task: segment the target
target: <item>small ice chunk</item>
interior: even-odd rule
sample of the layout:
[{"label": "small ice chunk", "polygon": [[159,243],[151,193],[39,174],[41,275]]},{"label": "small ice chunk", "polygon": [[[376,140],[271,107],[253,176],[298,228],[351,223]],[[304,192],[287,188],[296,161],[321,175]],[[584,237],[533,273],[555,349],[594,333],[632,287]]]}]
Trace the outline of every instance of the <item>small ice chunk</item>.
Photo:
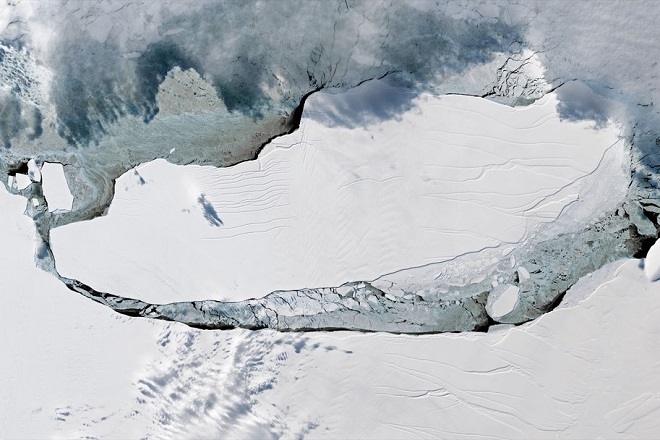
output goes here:
[{"label": "small ice chunk", "polygon": [[54,211],[58,209],[70,211],[72,209],[73,197],[69,189],[64,172],[63,165],[58,163],[47,163],[42,166],[43,182],[43,190],[48,206],[49,211]]},{"label": "small ice chunk", "polygon": [[530,274],[528,270],[525,268],[521,266],[519,266],[517,270],[518,276],[520,281],[525,281],[529,279],[530,278]]},{"label": "small ice chunk", "polygon": [[28,162],[28,175],[30,179],[34,182],[40,182],[42,177],[41,172],[35,160],[31,158]]},{"label": "small ice chunk", "polygon": [[33,198],[32,197],[31,202],[34,207],[37,207],[39,205],[39,201],[35,198]]},{"label": "small ice chunk", "polygon": [[174,153],[176,149],[174,148],[172,148],[169,152],[170,155]]},{"label": "small ice chunk", "polygon": [[346,296],[351,293],[353,293],[354,289],[350,286],[341,286],[337,288],[336,289],[336,293],[342,296]]},{"label": "small ice chunk", "polygon": [[501,284],[501,285],[492,290],[487,302],[486,306],[488,314],[495,320],[496,320],[508,314],[514,310],[519,298],[519,287],[514,285],[506,284]]},{"label": "small ice chunk", "polygon": [[7,184],[9,188],[12,188],[14,185],[15,180],[14,176],[10,175],[8,177]]},{"label": "small ice chunk", "polygon": [[644,271],[647,278],[651,281],[655,281],[660,280],[660,240],[657,240],[649,250],[646,257],[644,264]]},{"label": "small ice chunk", "polygon": [[339,309],[341,309],[340,308],[339,304],[333,303],[327,303],[323,305],[323,308],[325,312],[333,312]]},{"label": "small ice chunk", "polygon": [[17,189],[22,190],[28,187],[32,182],[28,175],[22,174],[17,173],[15,176],[16,184]]},{"label": "small ice chunk", "polygon": [[494,333],[507,332],[516,326],[509,324],[495,324],[497,325],[492,325],[488,327],[487,333],[492,334]]}]

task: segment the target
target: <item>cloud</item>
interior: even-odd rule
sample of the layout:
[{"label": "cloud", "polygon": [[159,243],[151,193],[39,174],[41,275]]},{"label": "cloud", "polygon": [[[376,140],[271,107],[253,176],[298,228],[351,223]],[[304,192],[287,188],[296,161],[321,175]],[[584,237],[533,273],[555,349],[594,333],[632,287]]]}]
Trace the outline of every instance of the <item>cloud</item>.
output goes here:
[{"label": "cloud", "polygon": [[572,81],[563,85],[556,90],[557,97],[559,101],[557,105],[557,111],[561,119],[573,121],[582,121],[587,120],[594,121],[597,128],[604,127],[608,122],[614,109],[614,105],[611,101],[596,94],[589,87],[582,83],[577,81]]},{"label": "cloud", "polygon": [[363,127],[375,122],[396,118],[413,107],[413,100],[418,94],[410,90],[399,87],[393,87],[380,80],[373,80],[361,85],[357,88],[345,93],[338,94],[322,93],[313,96],[313,106],[306,107],[304,115],[327,126],[341,126],[350,128]]},{"label": "cloud", "polygon": [[[472,66],[492,59],[495,53],[507,50],[513,41],[521,38],[521,28],[496,21],[477,21],[451,18],[433,7],[423,10],[400,3],[388,4],[370,1],[311,2],[302,7],[298,2],[256,2],[212,3],[185,9],[160,8],[154,38],[135,56],[126,56],[126,35],[110,30],[105,41],[98,41],[79,29],[83,26],[73,13],[58,24],[54,46],[48,61],[54,73],[51,94],[57,113],[58,133],[72,145],[83,146],[96,143],[106,134],[108,125],[126,116],[141,117],[147,124],[158,112],[155,97],[162,82],[171,68],[194,69],[213,84],[229,112],[255,119],[292,112],[305,94],[318,88],[344,88],[390,72],[389,81],[421,90],[440,76],[459,73]],[[359,116],[371,112],[376,117],[387,117],[407,108],[397,97],[390,97],[395,102],[372,102],[369,108],[356,109]],[[106,15],[116,23],[122,16]]]}]

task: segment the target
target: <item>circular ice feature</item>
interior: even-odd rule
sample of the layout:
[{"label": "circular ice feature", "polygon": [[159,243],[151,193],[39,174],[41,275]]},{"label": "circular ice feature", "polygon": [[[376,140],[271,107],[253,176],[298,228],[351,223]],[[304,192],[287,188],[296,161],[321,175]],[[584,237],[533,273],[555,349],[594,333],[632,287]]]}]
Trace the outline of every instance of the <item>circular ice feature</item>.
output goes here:
[{"label": "circular ice feature", "polygon": [[486,306],[487,313],[496,321],[513,311],[519,299],[519,288],[516,286],[508,284],[502,284],[492,290],[488,298]]},{"label": "circular ice feature", "polygon": [[660,239],[649,249],[644,264],[644,271],[647,278],[651,281],[656,281],[660,279]]}]

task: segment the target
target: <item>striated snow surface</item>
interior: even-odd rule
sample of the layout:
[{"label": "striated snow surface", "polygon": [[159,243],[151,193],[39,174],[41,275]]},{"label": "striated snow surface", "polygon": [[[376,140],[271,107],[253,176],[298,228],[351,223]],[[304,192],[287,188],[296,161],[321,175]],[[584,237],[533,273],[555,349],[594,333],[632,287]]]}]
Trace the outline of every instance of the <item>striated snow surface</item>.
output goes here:
[{"label": "striated snow surface", "polygon": [[[594,129],[592,122],[561,121],[556,111],[557,99],[551,94],[526,107],[512,108],[476,97],[419,95],[375,81],[343,94],[316,93],[308,99],[299,131],[272,141],[255,161],[224,168],[172,165],[161,159],[139,166],[117,179],[115,196],[107,216],[52,229],[51,243],[60,275],[80,280],[96,289],[154,303],[211,299],[238,301],[279,290],[340,285],[348,281],[371,280],[395,270],[437,262],[504,243],[516,243],[528,237],[536,225],[554,220],[566,206],[581,198],[589,200],[594,209],[586,218],[600,212],[598,198],[608,194],[580,194],[581,181],[596,169],[609,149],[621,147],[616,126]],[[391,119],[380,114],[395,102],[410,107],[398,118]]]},{"label": "striated snow surface", "polygon": [[517,327],[495,327],[493,332],[414,336],[344,332],[307,334],[241,330],[221,332],[194,330],[180,324],[124,317],[71,292],[50,275],[34,267],[31,251],[35,237],[30,219],[22,215],[24,199],[0,190],[0,238],[6,247],[0,261],[6,274],[0,304],[8,312],[0,322],[0,349],[6,362],[0,362],[0,437],[5,438],[183,438],[218,437],[229,438],[481,438],[654,438],[659,430],[660,385],[652,371],[660,361],[660,353],[655,348],[660,331],[656,317],[660,307],[660,285],[647,281],[637,259],[610,264],[570,289],[562,306],[533,322]]}]

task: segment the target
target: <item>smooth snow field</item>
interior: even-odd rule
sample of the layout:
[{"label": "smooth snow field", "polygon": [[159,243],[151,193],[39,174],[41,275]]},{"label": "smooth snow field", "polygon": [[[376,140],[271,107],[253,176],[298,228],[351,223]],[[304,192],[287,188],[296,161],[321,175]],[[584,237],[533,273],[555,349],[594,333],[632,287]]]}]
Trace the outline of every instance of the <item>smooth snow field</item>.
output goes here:
[{"label": "smooth snow field", "polygon": [[[553,93],[526,107],[512,108],[472,96],[412,96],[376,81],[339,96],[319,92],[308,99],[299,131],[270,142],[256,160],[228,168],[172,165],[161,159],[142,165],[120,177],[108,216],[52,229],[51,242],[59,273],[104,291],[156,303],[202,299],[238,300],[262,296],[274,290],[339,285],[347,281],[370,280],[396,270],[444,260],[491,246],[522,241],[538,223],[553,221],[564,208],[579,197],[580,179],[594,171],[608,148],[623,148],[615,126],[595,130],[590,122],[561,121],[556,111],[557,100]],[[394,116],[384,107],[392,102],[399,103]],[[363,102],[372,103],[374,108],[354,106]]]},{"label": "smooth snow field", "polygon": [[4,246],[0,261],[0,270],[4,275],[0,306],[6,313],[0,323],[0,390],[0,438],[9,438],[385,438],[656,438],[660,428],[660,383],[657,379],[660,297],[660,284],[647,281],[638,259],[613,263],[582,280],[568,292],[561,306],[533,322],[517,327],[495,326],[492,332],[418,336],[345,332],[327,333],[281,333],[270,331],[199,331],[181,324],[125,317],[68,290],[54,277],[34,266],[35,235],[31,219],[23,215],[26,200],[0,189],[0,239]]}]

